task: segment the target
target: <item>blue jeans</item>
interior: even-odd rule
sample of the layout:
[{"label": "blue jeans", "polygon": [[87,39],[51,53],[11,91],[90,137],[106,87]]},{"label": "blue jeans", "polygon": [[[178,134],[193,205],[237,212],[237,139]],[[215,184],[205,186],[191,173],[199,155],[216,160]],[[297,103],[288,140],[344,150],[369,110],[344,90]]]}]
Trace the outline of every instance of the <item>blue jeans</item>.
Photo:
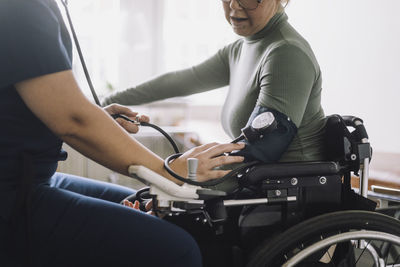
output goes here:
[{"label": "blue jeans", "polygon": [[[121,200],[136,191],[125,187],[60,173],[56,173],[48,183],[37,185],[32,196],[31,219],[31,251],[33,266],[169,266],[190,267],[201,266],[201,257],[197,245],[191,236],[179,227],[158,218],[119,204]],[[5,224],[0,221],[0,240],[4,234]],[[22,234],[16,234],[17,238],[24,240]],[[15,255],[9,261],[18,260]],[[19,266],[12,263],[10,266]],[[19,255],[24,255],[23,250]]]}]

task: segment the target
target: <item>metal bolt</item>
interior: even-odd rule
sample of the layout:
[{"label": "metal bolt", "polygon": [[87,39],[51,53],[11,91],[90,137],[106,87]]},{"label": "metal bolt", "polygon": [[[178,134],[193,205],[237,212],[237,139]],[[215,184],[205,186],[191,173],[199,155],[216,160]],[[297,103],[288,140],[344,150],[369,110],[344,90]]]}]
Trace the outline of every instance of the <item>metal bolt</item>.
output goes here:
[{"label": "metal bolt", "polygon": [[207,219],[203,219],[202,222],[203,224],[207,223]]},{"label": "metal bolt", "polygon": [[327,180],[327,178],[323,176],[322,177],[321,176],[319,180],[320,184],[326,184]]},{"label": "metal bolt", "polygon": [[275,190],[275,195],[277,196],[279,196],[283,193],[279,190]]},{"label": "metal bolt", "polygon": [[298,181],[298,179],[296,178],[292,178],[291,181],[292,186],[293,185],[297,185]]},{"label": "metal bolt", "polygon": [[357,156],[355,154],[351,154],[350,158],[352,159],[350,160],[354,160],[353,161],[357,159]]},{"label": "metal bolt", "polygon": [[195,221],[199,222],[197,221],[200,221],[200,217],[196,217],[195,220]]}]

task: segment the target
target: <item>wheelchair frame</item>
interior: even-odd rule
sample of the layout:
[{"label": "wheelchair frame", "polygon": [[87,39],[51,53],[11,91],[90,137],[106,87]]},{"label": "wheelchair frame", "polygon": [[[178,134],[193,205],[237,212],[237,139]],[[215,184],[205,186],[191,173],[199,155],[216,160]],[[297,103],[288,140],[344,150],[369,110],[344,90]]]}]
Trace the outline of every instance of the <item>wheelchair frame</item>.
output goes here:
[{"label": "wheelchair frame", "polygon": [[[279,236],[290,238],[291,230],[296,224],[305,225],[318,215],[340,213],[345,211],[357,215],[357,210],[368,210],[372,211],[376,208],[368,198],[368,172],[372,151],[363,122],[359,117],[332,115],[327,118],[326,131],[326,147],[329,161],[311,162],[301,162],[266,164],[250,164],[234,175],[241,189],[253,190],[257,197],[244,197],[237,199],[238,195],[232,199],[225,192],[188,184],[178,185],[142,166],[129,166],[129,172],[131,176],[150,186],[150,194],[153,198],[153,208],[155,212],[174,216],[182,214],[194,215],[195,220],[207,225],[215,230],[216,235],[223,232],[224,225],[229,219],[226,209],[230,207],[236,207],[268,205],[280,205],[285,208],[281,215],[285,220],[285,231]],[[400,221],[385,216],[384,220],[389,220],[386,227],[393,230],[379,229],[381,224],[370,227],[361,223],[353,225],[355,230],[365,229],[371,231],[380,231],[381,235],[393,239],[400,240]],[[330,242],[319,241],[311,245],[312,249],[307,250],[289,260],[286,266],[291,266],[308,255],[306,252],[321,248]],[[360,177],[360,185],[359,196],[353,193],[350,184],[351,172]],[[276,266],[266,263],[270,259],[262,259],[262,262],[250,259],[247,266]],[[368,221],[379,221],[381,215],[374,212],[368,212]],[[258,257],[263,258],[268,251],[261,249]],[[335,235],[327,238],[338,241],[341,237]],[[349,199],[357,205],[348,205]],[[350,126],[355,131],[349,132]],[[346,238],[353,235],[349,233]],[[272,247],[264,244],[266,248]],[[374,260],[379,263],[379,258]],[[364,240],[369,236],[365,235]]]}]

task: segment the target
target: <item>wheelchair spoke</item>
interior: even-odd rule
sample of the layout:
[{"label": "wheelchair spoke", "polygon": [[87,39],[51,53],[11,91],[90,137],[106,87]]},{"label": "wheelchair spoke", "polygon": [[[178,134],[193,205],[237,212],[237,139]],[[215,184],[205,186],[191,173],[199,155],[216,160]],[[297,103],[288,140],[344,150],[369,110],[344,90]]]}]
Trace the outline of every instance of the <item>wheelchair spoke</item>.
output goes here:
[{"label": "wheelchair spoke", "polygon": [[[355,263],[357,265],[358,262],[364,253],[366,249],[367,249],[371,242],[371,239],[364,248],[357,259]],[[359,240],[361,241],[357,241],[360,243],[364,242],[362,241],[364,240]],[[355,243],[357,244],[357,242]]]},{"label": "wheelchair spoke", "polygon": [[[392,243],[391,245],[389,242],[389,245],[388,250],[386,254],[387,254],[386,257],[385,262],[385,266],[387,266],[387,263],[389,256],[390,253],[389,252],[391,248]],[[395,264],[397,260],[396,258],[396,261],[393,263]]]},{"label": "wheelchair spoke", "polygon": [[398,261],[400,261],[400,255],[398,255],[396,259],[393,263],[393,266],[400,266],[400,264],[398,264]]},{"label": "wheelchair spoke", "polygon": [[[332,260],[332,257],[329,251],[331,248],[332,247],[328,248],[324,255],[321,257],[320,262],[327,263],[329,264],[329,266],[333,265],[333,267],[335,267],[335,265]],[[324,238],[324,236],[322,235],[320,235],[320,240],[323,240]],[[325,255],[327,255],[328,259],[326,260],[324,259]]]},{"label": "wheelchair spoke", "polygon": [[[335,265],[333,261],[332,256],[331,257],[330,253],[328,248],[327,253],[329,257],[329,265],[333,265],[331,266],[335,267]],[[336,248],[335,246],[334,251]]]}]

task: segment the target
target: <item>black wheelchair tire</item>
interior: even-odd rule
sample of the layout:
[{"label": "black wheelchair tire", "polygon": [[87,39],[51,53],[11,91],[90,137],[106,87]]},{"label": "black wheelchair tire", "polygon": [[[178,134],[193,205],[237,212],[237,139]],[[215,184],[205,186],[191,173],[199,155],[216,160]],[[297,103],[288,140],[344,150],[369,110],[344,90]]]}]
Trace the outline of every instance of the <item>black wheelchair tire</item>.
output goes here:
[{"label": "black wheelchair tire", "polygon": [[331,235],[336,232],[346,232],[352,230],[367,230],[378,231],[400,236],[400,221],[389,216],[374,212],[353,210],[328,213],[312,218],[290,228],[273,239],[262,242],[253,252],[248,261],[247,267],[259,267],[264,266],[273,267],[280,266],[286,260],[285,255],[294,248],[298,247],[309,240],[317,239],[321,236],[326,236]]}]

